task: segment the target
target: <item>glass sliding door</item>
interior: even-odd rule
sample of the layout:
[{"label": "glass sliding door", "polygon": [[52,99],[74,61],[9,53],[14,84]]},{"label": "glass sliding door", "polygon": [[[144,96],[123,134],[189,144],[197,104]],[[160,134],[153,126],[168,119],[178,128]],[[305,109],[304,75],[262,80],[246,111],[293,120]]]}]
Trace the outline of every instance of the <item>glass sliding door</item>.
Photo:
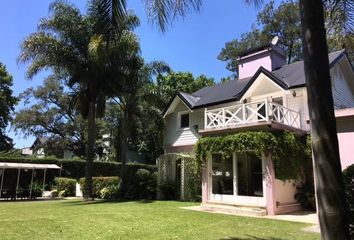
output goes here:
[{"label": "glass sliding door", "polygon": [[238,153],[236,159],[237,157],[237,192],[239,196],[250,196],[263,197],[263,183],[262,164],[262,160],[257,157],[255,153],[248,152],[246,153]]},{"label": "glass sliding door", "polygon": [[232,156],[223,158],[221,154],[212,154],[212,169],[211,173],[212,181],[212,194],[215,195],[233,195],[234,193],[234,173],[233,160]]},{"label": "glass sliding door", "polygon": [[266,204],[266,200],[264,196],[263,190],[265,182],[263,178],[263,174],[264,168],[262,159],[252,152],[245,152],[241,153],[234,153],[232,156],[224,157],[220,154],[212,154],[209,160],[208,168],[209,174],[208,178],[209,186],[209,193],[210,200],[222,203],[226,203],[250,206],[260,206],[264,207]]}]

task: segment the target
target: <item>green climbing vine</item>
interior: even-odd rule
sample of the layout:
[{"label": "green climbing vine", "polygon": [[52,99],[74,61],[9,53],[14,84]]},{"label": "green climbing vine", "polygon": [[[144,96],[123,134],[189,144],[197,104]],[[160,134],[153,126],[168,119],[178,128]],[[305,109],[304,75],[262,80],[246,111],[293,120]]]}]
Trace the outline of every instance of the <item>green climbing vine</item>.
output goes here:
[{"label": "green climbing vine", "polygon": [[287,131],[269,132],[260,131],[258,132],[242,132],[234,134],[214,137],[204,137],[198,140],[197,144],[195,146],[195,153],[198,164],[201,164],[209,153],[220,153],[224,156],[230,156],[233,152],[254,151],[260,158],[263,153],[272,156],[276,177],[281,180],[296,179],[301,171],[303,166],[311,159],[309,154],[310,152],[308,142],[306,138]]}]

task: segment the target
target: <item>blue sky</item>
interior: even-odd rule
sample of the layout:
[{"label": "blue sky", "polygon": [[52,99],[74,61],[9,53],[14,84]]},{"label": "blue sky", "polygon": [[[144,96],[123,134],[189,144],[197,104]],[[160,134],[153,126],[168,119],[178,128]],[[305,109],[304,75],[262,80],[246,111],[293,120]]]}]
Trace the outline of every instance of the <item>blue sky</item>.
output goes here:
[{"label": "blue sky", "polygon": [[[162,34],[156,27],[149,24],[141,0],[128,0],[128,7],[134,10],[141,20],[141,26],[137,28],[136,32],[140,39],[142,54],[146,61],[161,60],[166,62],[176,71],[190,71],[195,75],[204,74],[213,78],[217,81],[222,77],[232,74],[225,69],[225,63],[218,60],[217,56],[226,42],[239,37],[241,33],[248,31],[256,20],[257,9],[247,5],[243,1],[227,0],[205,0],[202,11],[198,13],[191,13],[184,19],[180,19],[173,24],[166,33]],[[51,1],[47,0],[13,0],[9,1],[0,1],[0,62],[6,65],[8,72],[13,75],[14,81],[13,92],[17,95],[29,87],[40,85],[46,73],[39,74],[31,80],[25,79],[26,65],[16,63],[16,59],[20,52],[19,45],[24,38],[36,30],[37,24],[41,18],[48,15],[48,7]],[[15,135],[13,131],[9,130],[9,135],[13,138],[17,148],[29,146],[33,142],[34,137],[25,138],[21,135]],[[87,1],[81,0],[71,1],[84,12]]]}]

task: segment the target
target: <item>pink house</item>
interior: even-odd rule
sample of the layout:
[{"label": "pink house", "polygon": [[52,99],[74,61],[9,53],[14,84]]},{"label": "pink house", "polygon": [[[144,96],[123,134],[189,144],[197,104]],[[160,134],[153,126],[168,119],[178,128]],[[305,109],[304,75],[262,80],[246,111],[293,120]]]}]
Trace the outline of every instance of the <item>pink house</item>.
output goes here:
[{"label": "pink house", "polygon": [[[310,130],[308,115],[307,94],[305,84],[304,66],[302,61],[286,65],[286,58],[283,50],[277,46],[269,44],[246,52],[239,56],[239,79],[203,88],[191,94],[180,92],[173,98],[164,112],[165,123],[164,144],[165,153],[193,152],[194,145],[202,136],[215,136],[243,131],[290,131],[299,134],[308,134]],[[263,154],[262,158],[250,153],[245,154],[235,153],[228,159],[221,158],[219,153],[208,155],[204,160],[202,178],[202,207],[207,209],[217,207],[232,206],[236,209],[240,207],[248,207],[257,211],[258,215],[271,215],[299,210],[299,206],[294,197],[296,191],[296,181],[290,181],[284,182],[276,179],[272,159]],[[334,102],[337,120],[341,159],[343,168],[354,163],[353,149],[350,145],[354,137],[354,72],[345,51],[342,50],[329,54]]]}]

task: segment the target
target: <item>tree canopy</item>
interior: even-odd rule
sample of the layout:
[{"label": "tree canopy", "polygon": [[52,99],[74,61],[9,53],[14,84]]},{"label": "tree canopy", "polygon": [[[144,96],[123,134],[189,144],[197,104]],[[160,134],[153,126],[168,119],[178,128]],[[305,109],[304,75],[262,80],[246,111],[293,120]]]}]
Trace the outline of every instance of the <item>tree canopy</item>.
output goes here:
[{"label": "tree canopy", "polygon": [[9,122],[11,119],[11,112],[14,110],[14,106],[17,102],[17,98],[13,96],[13,92],[11,88],[13,84],[13,79],[11,75],[7,71],[5,66],[0,62],[0,151],[8,150],[13,147],[12,139],[7,136],[5,132]]},{"label": "tree canopy", "polygon": [[20,98],[23,102],[25,107],[15,113],[15,117],[12,121],[12,125],[17,132],[20,132],[27,136],[33,135],[38,136],[45,136],[52,140],[53,148],[65,149],[72,150],[76,156],[85,156],[86,133],[85,133],[87,125],[80,115],[75,105],[75,90],[71,88],[65,87],[64,80],[60,78],[60,76],[53,74],[48,77],[41,86],[34,88],[32,87],[20,94]]},{"label": "tree canopy", "polygon": [[[252,31],[241,34],[240,38],[231,40],[225,44],[218,57],[219,60],[226,62],[226,68],[232,72],[236,76],[238,76],[238,64],[237,57],[242,53],[257,46],[265,45],[270,43],[271,39],[275,36],[279,36],[279,45],[285,50],[287,57],[287,62],[289,63],[303,59],[302,46],[301,38],[302,38],[300,13],[298,1],[290,0],[282,1],[277,8],[273,0],[264,6],[257,16],[257,22],[252,27]],[[339,50],[345,48],[348,52],[350,58],[354,61],[354,37],[353,20],[354,4],[349,1],[329,1],[324,1],[326,8],[325,14],[327,33],[328,48],[331,51]]]},{"label": "tree canopy", "polygon": [[266,4],[257,16],[257,24],[253,26],[251,31],[241,35],[240,39],[234,39],[231,41],[226,43],[224,47],[219,54],[218,59],[227,63],[226,68],[232,72],[237,76],[238,74],[238,66],[237,57],[243,52],[256,46],[260,46],[271,43],[270,42],[273,36],[279,36],[279,44],[286,52],[288,64],[302,58],[301,47],[301,25],[299,13],[299,8],[297,3],[293,1],[283,1],[276,9],[274,1],[270,1],[270,3]]}]

